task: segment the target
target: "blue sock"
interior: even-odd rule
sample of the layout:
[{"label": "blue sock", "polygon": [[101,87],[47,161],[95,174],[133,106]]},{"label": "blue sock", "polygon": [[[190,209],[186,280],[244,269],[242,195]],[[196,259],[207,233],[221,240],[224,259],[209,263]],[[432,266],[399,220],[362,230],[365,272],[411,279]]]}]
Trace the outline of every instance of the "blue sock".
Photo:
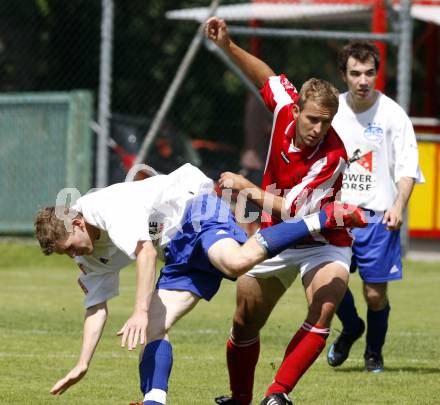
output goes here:
[{"label": "blue sock", "polygon": [[327,220],[327,214],[322,210],[318,213],[312,214],[306,217],[308,220],[300,219],[294,219],[277,224],[259,231],[255,235],[256,239],[265,247],[269,258],[273,257],[290,247],[295,243],[300,241],[311,234],[311,233],[325,228],[325,224]]},{"label": "blue sock", "polygon": [[304,221],[300,220],[295,222],[284,222],[258,231],[255,235],[256,239],[265,247],[269,258],[273,257],[292,246],[292,244],[302,239],[310,234],[310,233]]},{"label": "blue sock", "polygon": [[355,305],[353,295],[348,287],[347,290],[340,304],[336,313],[338,317],[341,321],[343,326],[343,331],[348,334],[353,335],[357,334],[361,326],[360,321]]},{"label": "blue sock", "polygon": [[[173,363],[172,346],[168,341],[162,339],[151,342],[146,345],[139,367],[141,391],[145,394],[149,392],[153,389],[159,390],[167,393],[168,389],[168,381]],[[144,405],[154,405],[163,403],[165,402],[158,402],[151,399],[144,401]]]},{"label": "blue sock", "polygon": [[371,352],[381,354],[383,346],[385,342],[385,337],[387,332],[388,326],[388,321],[390,310],[389,302],[386,307],[379,311],[373,311],[368,308],[367,315],[367,324],[368,322],[367,334],[366,341],[367,339],[366,352]]}]

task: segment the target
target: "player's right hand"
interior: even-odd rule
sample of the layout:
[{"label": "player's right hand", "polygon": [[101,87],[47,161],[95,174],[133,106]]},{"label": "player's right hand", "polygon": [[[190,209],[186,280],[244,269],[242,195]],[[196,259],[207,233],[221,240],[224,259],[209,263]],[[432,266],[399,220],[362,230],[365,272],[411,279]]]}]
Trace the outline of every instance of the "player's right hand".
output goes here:
[{"label": "player's right hand", "polygon": [[225,21],[217,17],[211,17],[206,21],[205,26],[205,35],[208,39],[212,40],[215,44],[221,48],[223,48],[229,44],[230,37],[227,29],[227,25]]},{"label": "player's right hand", "polygon": [[120,330],[117,332],[117,336],[122,336],[121,341],[121,347],[125,347],[127,345],[128,350],[130,351],[135,349],[138,343],[142,345],[146,344],[146,333],[148,322],[148,317],[146,312],[140,311],[135,311]]},{"label": "player's right hand", "polygon": [[252,187],[252,183],[250,182],[242,175],[230,172],[223,172],[220,176],[218,183],[220,187],[224,189],[228,188],[239,191],[243,190],[247,188]]},{"label": "player's right hand", "polygon": [[50,394],[55,395],[59,395],[65,392],[69,388],[76,383],[82,379],[87,372],[88,369],[87,366],[83,366],[77,365],[62,379],[55,384],[50,391]]}]

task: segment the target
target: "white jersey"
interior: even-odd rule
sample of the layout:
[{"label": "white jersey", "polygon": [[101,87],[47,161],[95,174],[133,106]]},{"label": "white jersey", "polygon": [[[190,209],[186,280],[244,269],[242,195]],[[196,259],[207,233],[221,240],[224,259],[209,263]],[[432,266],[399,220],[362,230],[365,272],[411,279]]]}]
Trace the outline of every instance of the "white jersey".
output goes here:
[{"label": "white jersey", "polygon": [[343,176],[342,201],[372,209],[378,212],[383,212],[392,206],[398,193],[397,183],[401,177],[413,177],[418,183],[425,182],[418,166],[418,150],[414,131],[410,119],[401,107],[391,99],[379,92],[375,105],[363,113],[355,114],[347,103],[347,93],[341,94],[339,98],[339,109],[332,122],[333,126],[343,141],[347,151],[349,164]]},{"label": "white jersey", "polygon": [[135,253],[138,242],[151,240],[155,246],[164,247],[179,230],[187,209],[195,197],[212,192],[214,183],[198,169],[190,164],[186,164],[168,175],[159,175],[140,181],[119,183],[91,193],[79,198],[72,208],[82,214],[87,223],[100,229],[100,237],[94,244],[93,254],[74,258],[82,270],[79,283],[86,294],[85,304],[88,307],[103,302],[118,294],[119,271],[136,258]]}]

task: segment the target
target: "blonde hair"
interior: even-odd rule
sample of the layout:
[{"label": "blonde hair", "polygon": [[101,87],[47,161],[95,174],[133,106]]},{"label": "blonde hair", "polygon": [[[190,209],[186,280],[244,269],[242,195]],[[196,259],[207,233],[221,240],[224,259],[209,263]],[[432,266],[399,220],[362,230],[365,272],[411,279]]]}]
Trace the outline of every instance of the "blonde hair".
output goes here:
[{"label": "blonde hair", "polygon": [[[34,225],[35,231],[35,235],[39,243],[42,250],[45,255],[51,255],[55,250],[57,243],[62,241],[67,238],[68,232],[65,225],[64,220],[59,218],[56,214],[56,208],[52,206],[53,207],[46,207],[39,210],[36,215]],[[77,216],[82,216],[79,212]]]},{"label": "blonde hair", "polygon": [[312,78],[304,82],[300,90],[297,105],[302,111],[307,101],[312,101],[321,106],[325,107],[329,109],[335,114],[337,112],[339,104],[339,91],[330,83],[324,80]]}]

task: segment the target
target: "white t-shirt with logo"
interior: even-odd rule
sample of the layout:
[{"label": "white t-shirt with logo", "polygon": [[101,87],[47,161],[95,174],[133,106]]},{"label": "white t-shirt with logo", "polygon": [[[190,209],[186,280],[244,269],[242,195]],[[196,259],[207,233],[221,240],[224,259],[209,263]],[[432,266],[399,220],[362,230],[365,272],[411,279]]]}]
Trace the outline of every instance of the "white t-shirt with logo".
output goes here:
[{"label": "white t-shirt with logo", "polygon": [[397,183],[401,177],[412,177],[419,183],[425,181],[418,165],[418,150],[414,131],[410,119],[401,107],[391,99],[379,92],[375,105],[363,113],[355,114],[347,103],[347,93],[341,94],[339,98],[339,109],[332,122],[333,126],[343,141],[347,151],[349,164],[343,176],[342,201],[372,209],[378,212],[383,212],[392,206],[398,192]]},{"label": "white t-shirt with logo", "polygon": [[179,230],[187,210],[195,197],[212,192],[214,183],[198,169],[190,164],[186,164],[168,175],[159,175],[140,181],[119,183],[91,193],[79,198],[71,208],[83,214],[87,223],[100,229],[100,238],[95,241],[93,255],[81,256],[75,258],[82,272],[79,279],[79,284],[86,294],[85,305],[89,307],[107,300],[118,294],[119,271],[136,258],[135,253],[138,241],[151,240],[155,246],[163,248]]}]

